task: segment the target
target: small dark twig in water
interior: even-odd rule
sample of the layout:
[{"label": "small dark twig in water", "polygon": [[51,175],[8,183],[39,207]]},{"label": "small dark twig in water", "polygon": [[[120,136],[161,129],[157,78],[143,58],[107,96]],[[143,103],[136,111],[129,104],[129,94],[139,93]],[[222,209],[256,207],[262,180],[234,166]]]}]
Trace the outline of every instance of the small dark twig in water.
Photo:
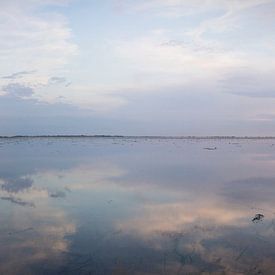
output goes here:
[{"label": "small dark twig in water", "polygon": [[235,260],[237,261],[241,258],[248,248],[248,246],[246,246],[239,254],[236,258]]},{"label": "small dark twig in water", "polygon": [[217,150],[217,147],[206,147],[203,149],[208,150]]},{"label": "small dark twig in water", "polygon": [[49,196],[52,198],[65,198],[66,197],[66,193],[62,191],[58,191],[50,193],[49,192]]},{"label": "small dark twig in water", "polygon": [[253,217],[252,222],[257,223],[263,220],[264,216],[263,214],[256,214],[254,218]]},{"label": "small dark twig in water", "polygon": [[28,228],[16,231],[12,232],[7,233],[10,235],[23,233],[34,229],[31,227],[29,228]]}]

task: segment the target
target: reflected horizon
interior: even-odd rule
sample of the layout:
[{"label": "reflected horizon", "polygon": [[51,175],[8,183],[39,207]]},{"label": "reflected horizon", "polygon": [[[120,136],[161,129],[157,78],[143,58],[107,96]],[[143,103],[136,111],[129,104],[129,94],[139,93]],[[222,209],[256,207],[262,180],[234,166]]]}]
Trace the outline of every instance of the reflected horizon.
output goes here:
[{"label": "reflected horizon", "polygon": [[[275,212],[274,208],[275,182],[275,161],[274,140],[264,139],[191,139],[107,138],[58,138],[0,139],[0,193],[1,215],[0,238],[1,242],[0,259],[0,273],[7,274],[271,274],[275,268]],[[264,216],[254,220],[258,213]]]}]

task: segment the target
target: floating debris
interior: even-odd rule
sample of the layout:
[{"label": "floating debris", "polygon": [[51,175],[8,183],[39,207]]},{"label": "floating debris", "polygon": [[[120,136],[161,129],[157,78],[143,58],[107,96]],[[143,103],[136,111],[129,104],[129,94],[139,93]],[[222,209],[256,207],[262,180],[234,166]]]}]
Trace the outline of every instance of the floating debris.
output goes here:
[{"label": "floating debris", "polygon": [[238,256],[237,256],[235,260],[237,261],[244,255],[248,248],[248,246],[247,246],[243,249],[242,249]]},{"label": "floating debris", "polygon": [[52,198],[65,198],[66,197],[66,193],[62,191],[58,191],[50,193],[49,192],[49,196]]},{"label": "floating debris", "polygon": [[23,233],[28,231],[35,230],[33,229],[35,228],[32,227],[28,228],[16,231],[12,232],[7,233],[10,235],[11,235]]},{"label": "floating debris", "polygon": [[208,150],[217,150],[217,147],[206,147],[203,149]]},{"label": "floating debris", "polygon": [[263,220],[264,216],[263,214],[256,214],[254,218],[253,217],[252,222],[257,223]]},{"label": "floating debris", "polygon": [[64,189],[66,190],[64,191],[71,192],[71,189],[70,188],[66,186]]}]

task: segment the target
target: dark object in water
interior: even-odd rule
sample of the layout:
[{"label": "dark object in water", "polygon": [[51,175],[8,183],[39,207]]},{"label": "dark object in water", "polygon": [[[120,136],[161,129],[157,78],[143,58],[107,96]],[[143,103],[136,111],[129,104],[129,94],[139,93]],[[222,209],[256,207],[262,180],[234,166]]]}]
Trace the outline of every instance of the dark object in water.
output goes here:
[{"label": "dark object in water", "polygon": [[28,228],[16,231],[12,232],[7,233],[10,235],[23,233],[34,229],[31,227],[29,228]]},{"label": "dark object in water", "polygon": [[51,198],[65,198],[66,197],[66,193],[62,191],[57,191],[49,194]]},{"label": "dark object in water", "polygon": [[248,246],[247,245],[244,249],[243,248],[237,257],[236,260],[237,262],[244,254],[247,250],[248,248]]},{"label": "dark object in water", "polygon": [[216,150],[218,148],[216,147],[206,147],[203,149],[208,150]]},{"label": "dark object in water", "polygon": [[256,223],[262,221],[264,217],[264,215],[262,214],[256,214],[254,218],[253,217],[252,222]]}]

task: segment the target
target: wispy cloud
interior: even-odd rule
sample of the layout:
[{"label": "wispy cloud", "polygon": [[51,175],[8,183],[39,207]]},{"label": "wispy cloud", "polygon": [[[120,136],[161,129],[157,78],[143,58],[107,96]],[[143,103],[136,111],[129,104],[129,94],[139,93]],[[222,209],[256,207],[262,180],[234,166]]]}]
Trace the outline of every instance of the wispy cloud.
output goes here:
[{"label": "wispy cloud", "polygon": [[253,69],[247,68],[236,70],[232,72],[228,72],[221,81],[221,87],[227,92],[232,94],[246,97],[259,98],[275,98],[275,85],[273,80],[275,68],[272,68],[272,66],[266,66],[266,68],[258,68],[254,67]]},{"label": "wispy cloud", "polygon": [[55,85],[62,84],[66,87],[67,87],[72,83],[69,81],[64,77],[52,76],[54,77],[51,77],[48,81],[48,85]]},{"label": "wispy cloud", "polygon": [[21,84],[19,83],[10,83],[2,88],[2,89],[5,93],[6,96],[15,97],[23,98],[26,97],[31,97],[33,94],[34,93],[32,88]]},{"label": "wispy cloud", "polygon": [[22,71],[18,72],[5,76],[1,77],[4,79],[14,80],[22,77],[26,75],[27,75],[31,74],[35,72],[35,70],[31,71]]},{"label": "wispy cloud", "polygon": [[[6,65],[0,67],[0,74],[6,75],[5,79],[12,79],[24,76],[38,69],[42,73],[47,74],[65,65],[73,55],[77,54],[77,47],[71,38],[71,32],[65,17],[55,12],[43,12],[42,8],[50,4],[54,5],[56,4],[65,3],[65,1],[34,1],[28,0],[23,2],[14,0],[1,2],[0,17],[1,15],[0,34],[1,38],[0,45],[0,57],[1,63]],[[13,73],[16,69],[19,72]],[[11,72],[8,76],[6,72]],[[25,70],[21,71],[23,67]]]},{"label": "wispy cloud", "polygon": [[189,16],[197,14],[201,15],[207,12],[220,11],[226,13],[226,17],[231,14],[236,12],[266,4],[272,3],[272,0],[245,0],[241,1],[237,0],[195,0],[191,1],[187,0],[144,0],[138,1],[128,0],[124,1],[118,0],[113,0],[117,9],[119,8],[125,11],[136,12],[147,12],[158,16],[169,17],[174,17],[176,18],[184,16]]},{"label": "wispy cloud", "polygon": [[65,83],[66,82],[66,78],[64,77],[51,77],[49,80],[49,84],[56,84]]}]

